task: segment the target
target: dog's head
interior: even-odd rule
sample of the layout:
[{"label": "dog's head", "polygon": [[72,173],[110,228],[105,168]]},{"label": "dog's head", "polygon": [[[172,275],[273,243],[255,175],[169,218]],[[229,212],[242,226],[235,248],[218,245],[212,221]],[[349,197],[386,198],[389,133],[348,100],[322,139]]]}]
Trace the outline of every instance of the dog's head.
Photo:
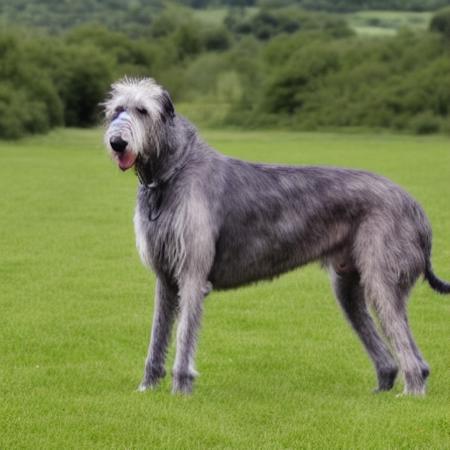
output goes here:
[{"label": "dog's head", "polygon": [[105,134],[105,144],[110,154],[122,170],[126,170],[134,165],[138,156],[144,160],[154,155],[158,156],[162,150],[166,133],[166,126],[171,124],[175,115],[173,104],[168,93],[152,79],[148,78],[139,79],[125,78],[113,84],[108,99],[104,102],[107,127]]}]

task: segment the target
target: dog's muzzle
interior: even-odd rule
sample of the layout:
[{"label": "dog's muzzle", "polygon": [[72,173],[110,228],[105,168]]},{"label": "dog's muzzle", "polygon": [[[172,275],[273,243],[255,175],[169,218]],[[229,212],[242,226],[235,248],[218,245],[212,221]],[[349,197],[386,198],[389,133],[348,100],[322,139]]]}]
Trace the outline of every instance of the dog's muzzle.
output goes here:
[{"label": "dog's muzzle", "polygon": [[135,163],[137,155],[129,148],[129,142],[123,138],[124,130],[127,132],[129,125],[130,117],[125,111],[120,113],[118,117],[111,122],[109,132],[112,137],[109,140],[109,144],[113,152],[113,156],[119,166],[120,169],[124,171],[132,167]]},{"label": "dog's muzzle", "polygon": [[110,143],[111,147],[115,152],[120,153],[124,152],[128,144],[128,142],[124,140],[119,136],[120,137],[114,137],[110,139]]}]

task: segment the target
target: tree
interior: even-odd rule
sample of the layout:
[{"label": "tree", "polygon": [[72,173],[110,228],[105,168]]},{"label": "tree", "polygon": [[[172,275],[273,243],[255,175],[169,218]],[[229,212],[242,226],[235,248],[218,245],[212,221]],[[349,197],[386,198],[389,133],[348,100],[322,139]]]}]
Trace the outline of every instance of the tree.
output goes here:
[{"label": "tree", "polygon": [[432,18],[430,25],[430,30],[439,33],[448,41],[450,41],[450,8],[447,8],[440,11],[435,14]]}]

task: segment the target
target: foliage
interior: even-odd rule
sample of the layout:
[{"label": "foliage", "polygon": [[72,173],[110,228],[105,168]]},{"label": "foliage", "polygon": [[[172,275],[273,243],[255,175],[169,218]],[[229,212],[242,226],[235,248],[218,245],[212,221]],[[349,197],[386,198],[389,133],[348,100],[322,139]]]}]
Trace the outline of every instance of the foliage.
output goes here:
[{"label": "foliage", "polygon": [[5,23],[12,23],[43,28],[52,32],[60,32],[87,22],[93,22],[104,25],[113,30],[119,29],[134,34],[138,33],[150,23],[153,16],[163,9],[162,0],[83,0],[71,1],[49,0],[0,0],[0,16],[4,18]]},{"label": "foliage", "polygon": [[111,68],[109,59],[102,54],[97,48],[81,47],[70,47],[69,57],[65,70],[65,77],[60,93],[63,102],[65,106],[65,124],[69,126],[88,126],[94,124],[98,121],[98,105],[100,101],[104,99],[105,93],[110,83],[111,77]]},{"label": "foliage", "polygon": [[23,38],[20,30],[6,30],[0,36],[0,58],[2,62],[0,73],[0,109],[1,113],[0,126],[0,136],[12,138],[31,133],[44,132],[55,126],[61,125],[78,126],[88,126],[98,122],[98,103],[103,99],[112,77],[113,60],[110,56],[106,56],[97,48],[89,45],[83,46],[61,43],[53,39],[36,36]]},{"label": "foliage", "polygon": [[[43,0],[0,0],[0,16],[6,25],[11,23],[42,28],[57,33],[89,22],[103,25],[114,31],[122,31],[134,36],[145,34],[148,29],[158,18],[159,14],[168,8],[173,10],[173,4],[159,0],[79,0],[75,1]],[[335,12],[348,12],[374,10],[425,11],[435,10],[450,5],[450,0],[177,0],[177,5],[184,5],[195,8],[211,8],[224,7],[228,8],[261,7],[278,8],[286,6],[299,7],[307,10]]]},{"label": "foliage", "polygon": [[29,49],[14,33],[2,32],[0,36],[0,59],[2,63],[0,67],[0,137],[16,138],[28,133],[40,133],[48,131],[51,127],[63,124],[63,105],[48,73],[37,64],[29,59]]},{"label": "foliage", "polygon": [[236,10],[231,10],[225,19],[225,23],[229,29],[238,35],[252,35],[261,40],[268,40],[280,34],[292,34],[300,31],[319,30],[336,37],[348,36],[352,34],[348,26],[345,21],[337,17],[323,14],[310,14],[303,12],[297,8],[283,8],[274,10],[264,9],[249,17],[243,16]]},{"label": "foliage", "polygon": [[436,13],[433,17],[430,23],[430,30],[440,33],[446,40],[450,42],[450,7]]},{"label": "foliage", "polygon": [[[449,0],[296,0],[296,3],[307,9],[318,10],[323,10],[335,12],[347,12],[365,10],[397,10],[424,11],[435,10],[449,4]],[[277,0],[266,0],[270,2],[277,2]]]},{"label": "foliage", "polygon": [[343,126],[352,127],[379,127],[413,131],[419,133],[445,131],[450,120],[450,86],[448,75],[450,68],[450,60],[446,45],[434,34],[416,34],[405,31],[396,37],[379,40],[347,39],[338,40],[327,37],[322,34],[302,33],[280,36],[274,39],[267,45],[262,58],[262,71],[265,77],[253,100],[252,109],[241,103],[234,104],[227,121],[232,124],[244,122],[247,126],[259,126],[269,123],[303,129]]},{"label": "foliage", "polygon": [[111,82],[124,75],[154,77],[168,88],[176,102],[197,104],[193,109],[211,125],[227,125],[251,127],[280,126],[302,129],[344,126],[351,127],[379,127],[426,133],[450,130],[450,54],[448,50],[448,9],[435,14],[429,30],[415,32],[403,30],[394,36],[381,39],[362,38],[353,34],[342,17],[324,13],[307,12],[291,7],[245,10],[233,9],[223,21],[203,21],[190,10],[172,4],[152,20],[152,24],[134,35],[91,23],[80,25],[57,37],[31,30],[4,28],[0,35],[0,137],[13,138],[32,133],[45,132],[56,126],[89,126],[99,122],[99,104],[104,98]]}]

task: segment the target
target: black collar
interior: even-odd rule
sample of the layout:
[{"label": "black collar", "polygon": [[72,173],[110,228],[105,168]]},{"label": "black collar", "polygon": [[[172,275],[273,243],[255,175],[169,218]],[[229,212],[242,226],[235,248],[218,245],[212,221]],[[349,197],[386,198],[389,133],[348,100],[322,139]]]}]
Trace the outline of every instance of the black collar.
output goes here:
[{"label": "black collar", "polygon": [[185,167],[187,161],[184,161],[180,164],[176,165],[170,170],[161,173],[155,167],[151,160],[144,162],[138,158],[137,164],[135,166],[135,171],[141,185],[148,195],[149,205],[149,221],[156,221],[161,213],[161,207],[163,199],[163,195],[164,187],[177,176],[180,171]]}]

